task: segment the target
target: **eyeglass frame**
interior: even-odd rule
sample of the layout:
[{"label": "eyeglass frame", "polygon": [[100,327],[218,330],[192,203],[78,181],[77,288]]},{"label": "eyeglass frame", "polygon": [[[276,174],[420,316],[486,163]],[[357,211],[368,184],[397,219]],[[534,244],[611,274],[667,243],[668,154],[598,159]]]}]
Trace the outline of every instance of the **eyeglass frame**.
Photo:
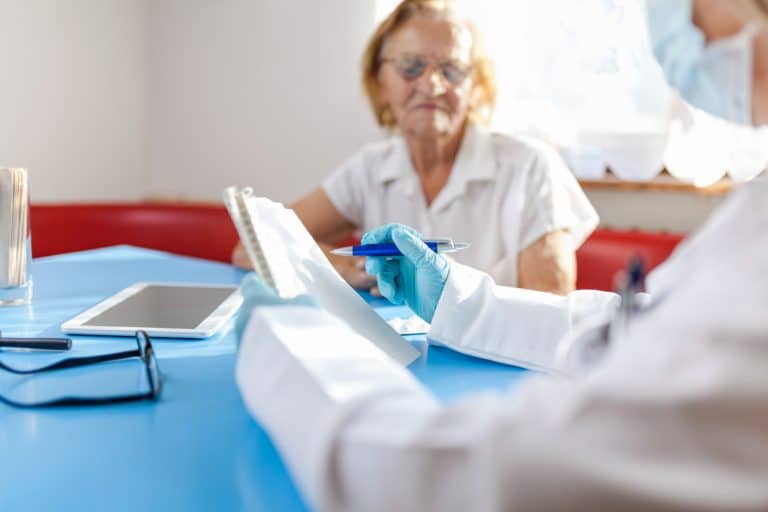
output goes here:
[{"label": "eyeglass frame", "polygon": [[[105,362],[123,360],[135,357],[140,358],[144,364],[149,385],[149,391],[145,393],[138,393],[127,395],[119,395],[108,397],[64,397],[46,401],[34,403],[17,402],[0,394],[0,402],[13,407],[22,408],[32,408],[62,406],[91,405],[98,405],[146,400],[155,400],[159,397],[162,387],[162,381],[159,367],[149,334],[143,329],[135,332],[137,350],[123,351],[100,355],[68,358],[42,367],[24,370],[9,366],[0,361],[0,370],[19,375],[31,375],[59,370],[95,365]],[[157,379],[155,380],[151,367],[156,367]],[[146,342],[142,348],[141,338]]]},{"label": "eyeglass frame", "polygon": [[[472,63],[466,63],[462,62],[457,59],[448,58],[444,59],[437,59],[418,54],[403,54],[396,57],[380,57],[377,61],[381,64],[392,64],[398,75],[404,80],[411,82],[420,79],[428,69],[429,65],[433,65],[438,71],[443,80],[452,86],[459,86],[465,82],[472,74],[474,67]],[[404,70],[397,63],[409,58],[414,58],[421,59],[425,65],[423,69],[415,76],[408,76],[404,74]],[[459,80],[453,80],[448,77],[443,66],[450,64],[463,74]]]}]

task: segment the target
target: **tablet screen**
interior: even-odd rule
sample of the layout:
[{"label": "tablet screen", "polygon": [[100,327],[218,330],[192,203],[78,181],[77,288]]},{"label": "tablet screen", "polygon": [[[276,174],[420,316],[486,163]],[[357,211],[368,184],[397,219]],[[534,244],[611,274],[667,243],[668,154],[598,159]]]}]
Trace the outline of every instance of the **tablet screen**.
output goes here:
[{"label": "tablet screen", "polygon": [[148,285],[139,291],[95,316],[82,324],[84,326],[117,326],[151,328],[186,329],[194,329],[225,301],[238,288],[234,287],[204,287],[161,285]]}]

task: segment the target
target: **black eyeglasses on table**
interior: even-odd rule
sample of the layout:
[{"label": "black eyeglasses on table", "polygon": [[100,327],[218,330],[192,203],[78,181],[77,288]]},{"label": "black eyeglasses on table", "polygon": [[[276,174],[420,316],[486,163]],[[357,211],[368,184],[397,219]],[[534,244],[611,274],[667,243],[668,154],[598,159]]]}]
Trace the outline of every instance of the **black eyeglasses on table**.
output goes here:
[{"label": "black eyeglasses on table", "polygon": [[43,367],[28,369],[21,369],[12,367],[0,362],[0,370],[19,375],[28,375],[86,366],[96,365],[107,362],[127,359],[137,357],[143,361],[150,390],[146,392],[100,397],[89,397],[67,396],[51,400],[36,402],[22,402],[0,395],[0,402],[11,406],[23,408],[80,405],[96,405],[145,400],[156,400],[161,390],[161,377],[155,353],[148,334],[144,331],[136,331],[136,338],[137,349],[99,355],[69,358],[61,360]]}]

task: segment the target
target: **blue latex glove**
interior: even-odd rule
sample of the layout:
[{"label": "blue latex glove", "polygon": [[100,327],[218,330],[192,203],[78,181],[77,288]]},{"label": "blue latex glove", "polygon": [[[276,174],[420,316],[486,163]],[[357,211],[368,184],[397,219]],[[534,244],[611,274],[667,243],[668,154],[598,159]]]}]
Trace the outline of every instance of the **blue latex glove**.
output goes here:
[{"label": "blue latex glove", "polygon": [[389,224],[368,232],[362,238],[362,244],[393,242],[404,256],[394,257],[368,257],[366,263],[366,272],[376,276],[380,293],[394,304],[406,304],[419,316],[427,322],[431,322],[449,274],[450,266],[445,258],[431,250],[422,240],[420,234],[411,228],[398,224]]},{"label": "blue latex glove", "polygon": [[271,287],[266,284],[258,277],[256,273],[250,272],[243,280],[241,287],[241,291],[244,300],[237,317],[235,327],[239,344],[245,329],[250,319],[254,307],[259,306],[302,305],[310,305],[318,308],[317,304],[309,295],[303,295],[288,299],[279,297]]}]

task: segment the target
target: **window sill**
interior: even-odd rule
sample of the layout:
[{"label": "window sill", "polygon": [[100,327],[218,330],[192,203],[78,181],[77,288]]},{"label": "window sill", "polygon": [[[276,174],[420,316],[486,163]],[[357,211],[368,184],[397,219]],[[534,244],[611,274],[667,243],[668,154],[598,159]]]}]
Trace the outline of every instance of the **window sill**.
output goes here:
[{"label": "window sill", "polygon": [[642,191],[663,192],[681,192],[705,196],[725,196],[732,190],[734,183],[729,177],[725,177],[713,184],[705,187],[700,187],[680,181],[665,171],[652,180],[645,182],[627,181],[619,178],[609,171],[604,178],[597,180],[579,180],[580,185],[586,190]]}]

